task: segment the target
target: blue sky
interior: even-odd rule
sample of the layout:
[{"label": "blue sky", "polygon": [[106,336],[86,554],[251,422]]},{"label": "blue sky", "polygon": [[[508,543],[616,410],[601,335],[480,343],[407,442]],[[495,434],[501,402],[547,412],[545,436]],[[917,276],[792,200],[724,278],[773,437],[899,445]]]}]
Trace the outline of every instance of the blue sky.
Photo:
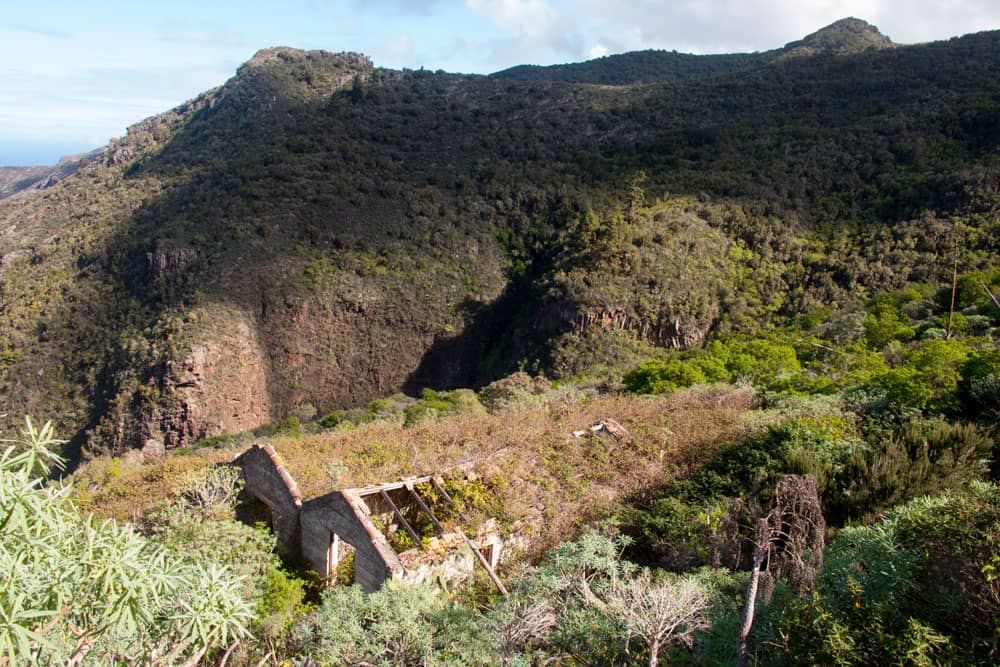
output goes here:
[{"label": "blue sky", "polygon": [[563,0],[223,0],[121,1],[7,0],[0,17],[0,165],[49,164],[62,155],[102,146],[132,123],[168,109],[228,79],[258,49],[276,45],[366,53],[380,66],[486,73],[523,63],[547,64],[577,61],[608,54],[651,47],[703,54],[776,48],[847,15],[871,21],[896,42],[915,43],[1000,27],[1000,3],[995,0],[798,0]]}]

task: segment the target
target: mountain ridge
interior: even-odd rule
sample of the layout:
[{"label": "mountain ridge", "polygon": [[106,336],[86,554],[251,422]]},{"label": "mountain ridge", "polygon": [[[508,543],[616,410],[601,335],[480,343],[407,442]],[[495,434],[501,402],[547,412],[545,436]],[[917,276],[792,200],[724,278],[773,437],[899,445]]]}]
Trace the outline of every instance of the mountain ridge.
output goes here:
[{"label": "mountain ridge", "polygon": [[877,50],[896,46],[874,26],[860,19],[849,17],[839,20],[783,47],[762,52],[696,55],[656,49],[614,54],[582,62],[546,66],[518,65],[489,75],[496,78],[526,80],[546,80],[615,85],[676,81],[719,75],[765,66],[776,61],[824,54],[841,56],[858,54],[871,49]]},{"label": "mountain ridge", "polygon": [[825,305],[850,306],[862,291],[949,276],[952,218],[980,231],[968,249],[980,264],[995,257],[996,148],[1000,33],[983,33],[954,41],[826,58],[799,58],[699,79],[610,86],[380,69],[359,55],[268,49],[227,83],[163,114],[144,120],[55,188],[0,202],[0,390],[10,413],[56,414],[77,448],[118,453],[137,447],[153,453],[233,429],[244,430],[310,407],[321,411],[361,404],[399,390],[481,385],[521,366],[565,378],[598,364],[627,363],[660,347],[700,345],[712,333],[746,331]]}]

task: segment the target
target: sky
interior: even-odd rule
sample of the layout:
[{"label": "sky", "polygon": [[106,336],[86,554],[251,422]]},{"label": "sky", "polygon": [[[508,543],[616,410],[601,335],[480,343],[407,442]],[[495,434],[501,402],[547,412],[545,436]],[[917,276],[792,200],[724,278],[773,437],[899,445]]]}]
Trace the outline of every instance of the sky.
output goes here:
[{"label": "sky", "polygon": [[751,52],[780,47],[847,15],[867,20],[897,43],[910,44],[1000,28],[1000,3],[996,0],[574,0],[140,0],[6,0],[0,8],[0,165],[54,164],[60,156],[90,150],[124,134],[129,125],[173,107],[225,81],[259,49],[274,46],[361,52],[373,58],[376,66],[487,74],[515,65],[575,62],[613,53],[652,48],[692,53]]}]

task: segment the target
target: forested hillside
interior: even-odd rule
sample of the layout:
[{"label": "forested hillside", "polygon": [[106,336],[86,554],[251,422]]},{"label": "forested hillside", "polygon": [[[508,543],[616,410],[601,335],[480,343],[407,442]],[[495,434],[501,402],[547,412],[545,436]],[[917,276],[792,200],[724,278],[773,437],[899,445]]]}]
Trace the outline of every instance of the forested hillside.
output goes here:
[{"label": "forested hillside", "polygon": [[605,337],[608,321],[652,346],[697,346],[710,331],[751,331],[823,304],[848,308],[869,294],[915,282],[946,283],[958,252],[962,272],[987,267],[995,259],[998,125],[997,32],[926,45],[782,59],[764,66],[614,87],[378,69],[362,56],[276,49],[262,51],[221,88],[134,127],[75,175],[46,191],[2,203],[3,391],[11,416],[28,410],[55,415],[74,441],[104,451],[181,445],[222,430],[253,427],[309,403],[322,413],[398,390],[480,384],[521,365],[554,375],[575,373],[595,360],[573,337]]}]

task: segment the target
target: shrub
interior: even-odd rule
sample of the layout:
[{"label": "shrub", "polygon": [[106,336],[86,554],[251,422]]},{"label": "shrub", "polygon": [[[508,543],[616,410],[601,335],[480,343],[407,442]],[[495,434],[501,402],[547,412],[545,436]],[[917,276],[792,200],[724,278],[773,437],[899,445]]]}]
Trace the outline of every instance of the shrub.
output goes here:
[{"label": "shrub", "polygon": [[256,628],[258,637],[271,645],[273,651],[290,640],[289,634],[293,623],[310,610],[305,602],[306,592],[305,582],[301,579],[294,577],[277,567],[271,565],[263,575],[263,590],[257,605],[257,617]]},{"label": "shrub", "polygon": [[645,362],[627,373],[623,380],[626,389],[632,393],[651,394],[660,394],[670,392],[682,387],[686,387],[706,381],[706,376],[700,369],[693,364],[687,363],[676,358],[668,359],[655,359]]},{"label": "shrub", "polygon": [[299,417],[291,414],[278,424],[277,430],[277,434],[287,435],[293,437],[299,437],[301,434],[301,423]]},{"label": "shrub", "polygon": [[546,394],[551,388],[551,384],[543,377],[537,377],[533,378],[524,372],[518,372],[509,376],[493,382],[479,391],[479,399],[484,406],[491,414],[495,414],[507,411],[522,410],[544,403]]},{"label": "shrub", "polygon": [[721,360],[732,378],[746,377],[753,380],[756,385],[771,387],[779,386],[786,380],[800,371],[801,367],[794,347],[786,343],[764,338],[745,340],[735,338],[722,341],[715,341],[706,348],[707,353]]},{"label": "shrub", "polygon": [[991,319],[984,315],[972,314],[974,315],[969,315],[965,318],[967,323],[969,332],[975,335],[984,335],[989,331],[991,324]]},{"label": "shrub", "polygon": [[947,489],[960,487],[971,481],[983,478],[987,471],[987,462],[993,446],[991,438],[975,425],[955,424],[940,419],[910,421],[883,442],[856,451],[846,474],[849,484],[840,507],[844,519],[869,519],[896,505],[922,495],[939,493]]},{"label": "shrub", "polygon": [[471,624],[462,622],[469,612],[451,604],[443,593],[429,586],[391,581],[377,591],[365,595],[358,586],[340,586],[327,590],[318,609],[295,626],[293,633],[300,653],[309,654],[321,665],[337,665],[361,663],[395,665],[436,664],[444,661],[449,651],[456,652],[463,646],[468,650],[475,650],[479,638],[470,630]]},{"label": "shrub", "polygon": [[898,407],[939,412],[957,412],[960,406],[960,399],[957,392],[962,376],[962,369],[969,356],[969,349],[963,342],[952,340],[924,340],[905,353],[903,364],[874,379],[873,383],[886,391],[888,401]]},{"label": "shrub", "polygon": [[976,379],[988,376],[1000,376],[1000,349],[993,349],[982,351],[974,352],[963,365],[961,371],[962,377],[966,382],[970,382]]},{"label": "shrub", "polygon": [[805,611],[796,627],[786,628],[792,639],[792,651],[803,664],[989,664],[994,660],[1000,606],[986,571],[995,553],[995,541],[1000,523],[1000,493],[995,485],[973,484],[963,490],[951,491],[937,497],[924,496],[896,509],[875,526],[847,528],[829,546],[814,598],[803,607]]},{"label": "shrub", "polygon": [[915,334],[908,319],[900,314],[896,307],[887,303],[881,303],[872,308],[864,324],[866,342],[874,349],[881,350],[892,340],[907,341],[912,340]]},{"label": "shrub", "polygon": [[969,394],[971,399],[979,408],[995,416],[1000,414],[1000,375],[989,375],[976,378],[970,383]]},{"label": "shrub", "polygon": [[253,615],[240,581],[229,569],[209,560],[193,559],[184,549],[167,549],[116,523],[82,517],[68,499],[71,489],[67,486],[44,486],[38,476],[61,462],[48,448],[60,442],[53,437],[49,423],[37,430],[28,419],[20,441],[0,453],[0,568],[5,573],[0,603],[0,661],[10,664],[68,664],[101,665],[138,661],[148,665],[195,664],[216,647],[240,643],[250,635],[247,626]]},{"label": "shrub", "polygon": [[403,425],[407,427],[412,426],[426,419],[455,415],[485,415],[486,411],[474,392],[468,389],[458,389],[447,392],[438,392],[431,389],[424,389],[419,401],[407,407],[404,411],[405,420]]}]

